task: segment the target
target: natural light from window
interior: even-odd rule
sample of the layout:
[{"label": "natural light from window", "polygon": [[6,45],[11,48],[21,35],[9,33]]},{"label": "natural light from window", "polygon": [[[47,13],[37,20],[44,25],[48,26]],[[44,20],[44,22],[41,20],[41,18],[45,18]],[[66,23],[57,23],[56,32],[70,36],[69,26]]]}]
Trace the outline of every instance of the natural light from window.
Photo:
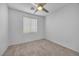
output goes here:
[{"label": "natural light from window", "polygon": [[24,16],[23,19],[23,32],[26,33],[37,32],[37,19],[36,19],[29,17]]}]

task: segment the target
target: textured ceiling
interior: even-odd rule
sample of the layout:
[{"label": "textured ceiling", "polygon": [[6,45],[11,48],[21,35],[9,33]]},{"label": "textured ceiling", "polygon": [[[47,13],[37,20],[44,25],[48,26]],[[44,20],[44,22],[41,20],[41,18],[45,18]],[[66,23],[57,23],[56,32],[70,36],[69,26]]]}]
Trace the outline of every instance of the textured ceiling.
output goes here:
[{"label": "textured ceiling", "polygon": [[[48,13],[47,13],[43,11],[39,11],[36,13],[35,14],[35,15],[46,16],[50,15],[51,14],[57,10],[61,8],[67,6],[65,5],[69,5],[66,3],[47,3],[44,7],[50,12]],[[30,3],[10,3],[7,5],[11,8],[12,8],[22,11],[32,14],[34,14],[34,11],[36,10],[31,10],[31,7],[36,7]]]}]

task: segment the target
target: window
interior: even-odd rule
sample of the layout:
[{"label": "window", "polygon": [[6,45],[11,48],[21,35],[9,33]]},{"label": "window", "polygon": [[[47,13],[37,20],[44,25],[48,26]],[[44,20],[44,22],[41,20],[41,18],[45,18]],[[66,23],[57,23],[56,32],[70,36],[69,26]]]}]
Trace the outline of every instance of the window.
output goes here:
[{"label": "window", "polygon": [[28,17],[23,17],[23,32],[26,33],[37,32],[37,19],[35,19]]}]

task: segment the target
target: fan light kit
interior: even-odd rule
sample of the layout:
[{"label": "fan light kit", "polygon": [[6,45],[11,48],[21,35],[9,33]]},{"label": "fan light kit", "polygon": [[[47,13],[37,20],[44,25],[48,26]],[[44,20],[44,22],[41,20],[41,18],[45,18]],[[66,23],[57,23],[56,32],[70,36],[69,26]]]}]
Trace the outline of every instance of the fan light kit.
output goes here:
[{"label": "fan light kit", "polygon": [[44,10],[43,9],[43,8],[44,7],[40,6],[36,8],[40,11]]},{"label": "fan light kit", "polygon": [[50,12],[46,9],[45,9],[44,5],[45,7],[46,3],[33,3],[32,5],[36,6],[35,7],[31,7],[31,10],[35,10],[34,14],[35,13],[38,11],[43,11],[47,13]]}]

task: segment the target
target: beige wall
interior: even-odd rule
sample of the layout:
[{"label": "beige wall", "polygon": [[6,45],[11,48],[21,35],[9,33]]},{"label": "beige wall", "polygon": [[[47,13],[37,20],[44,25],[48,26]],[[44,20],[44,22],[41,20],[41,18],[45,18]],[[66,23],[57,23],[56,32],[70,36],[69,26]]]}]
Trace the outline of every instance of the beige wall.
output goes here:
[{"label": "beige wall", "polygon": [[60,10],[56,11],[57,12],[52,13],[52,15],[46,17],[46,38],[57,43],[61,44],[61,45],[69,48],[79,52],[79,4],[71,4],[67,6],[66,6]]},{"label": "beige wall", "polygon": [[[44,29],[45,25],[45,17],[44,17],[33,15],[23,12],[13,9],[9,8],[9,43],[10,41],[9,45],[12,45],[26,42],[36,40],[43,39],[44,37],[45,31],[44,33],[45,29],[44,31],[45,27]],[[37,30],[38,29],[36,33],[23,33],[23,16],[25,16],[35,18],[38,20],[37,26]]]},{"label": "beige wall", "polygon": [[8,46],[8,9],[7,4],[0,4],[0,55],[2,55],[4,53]]}]

